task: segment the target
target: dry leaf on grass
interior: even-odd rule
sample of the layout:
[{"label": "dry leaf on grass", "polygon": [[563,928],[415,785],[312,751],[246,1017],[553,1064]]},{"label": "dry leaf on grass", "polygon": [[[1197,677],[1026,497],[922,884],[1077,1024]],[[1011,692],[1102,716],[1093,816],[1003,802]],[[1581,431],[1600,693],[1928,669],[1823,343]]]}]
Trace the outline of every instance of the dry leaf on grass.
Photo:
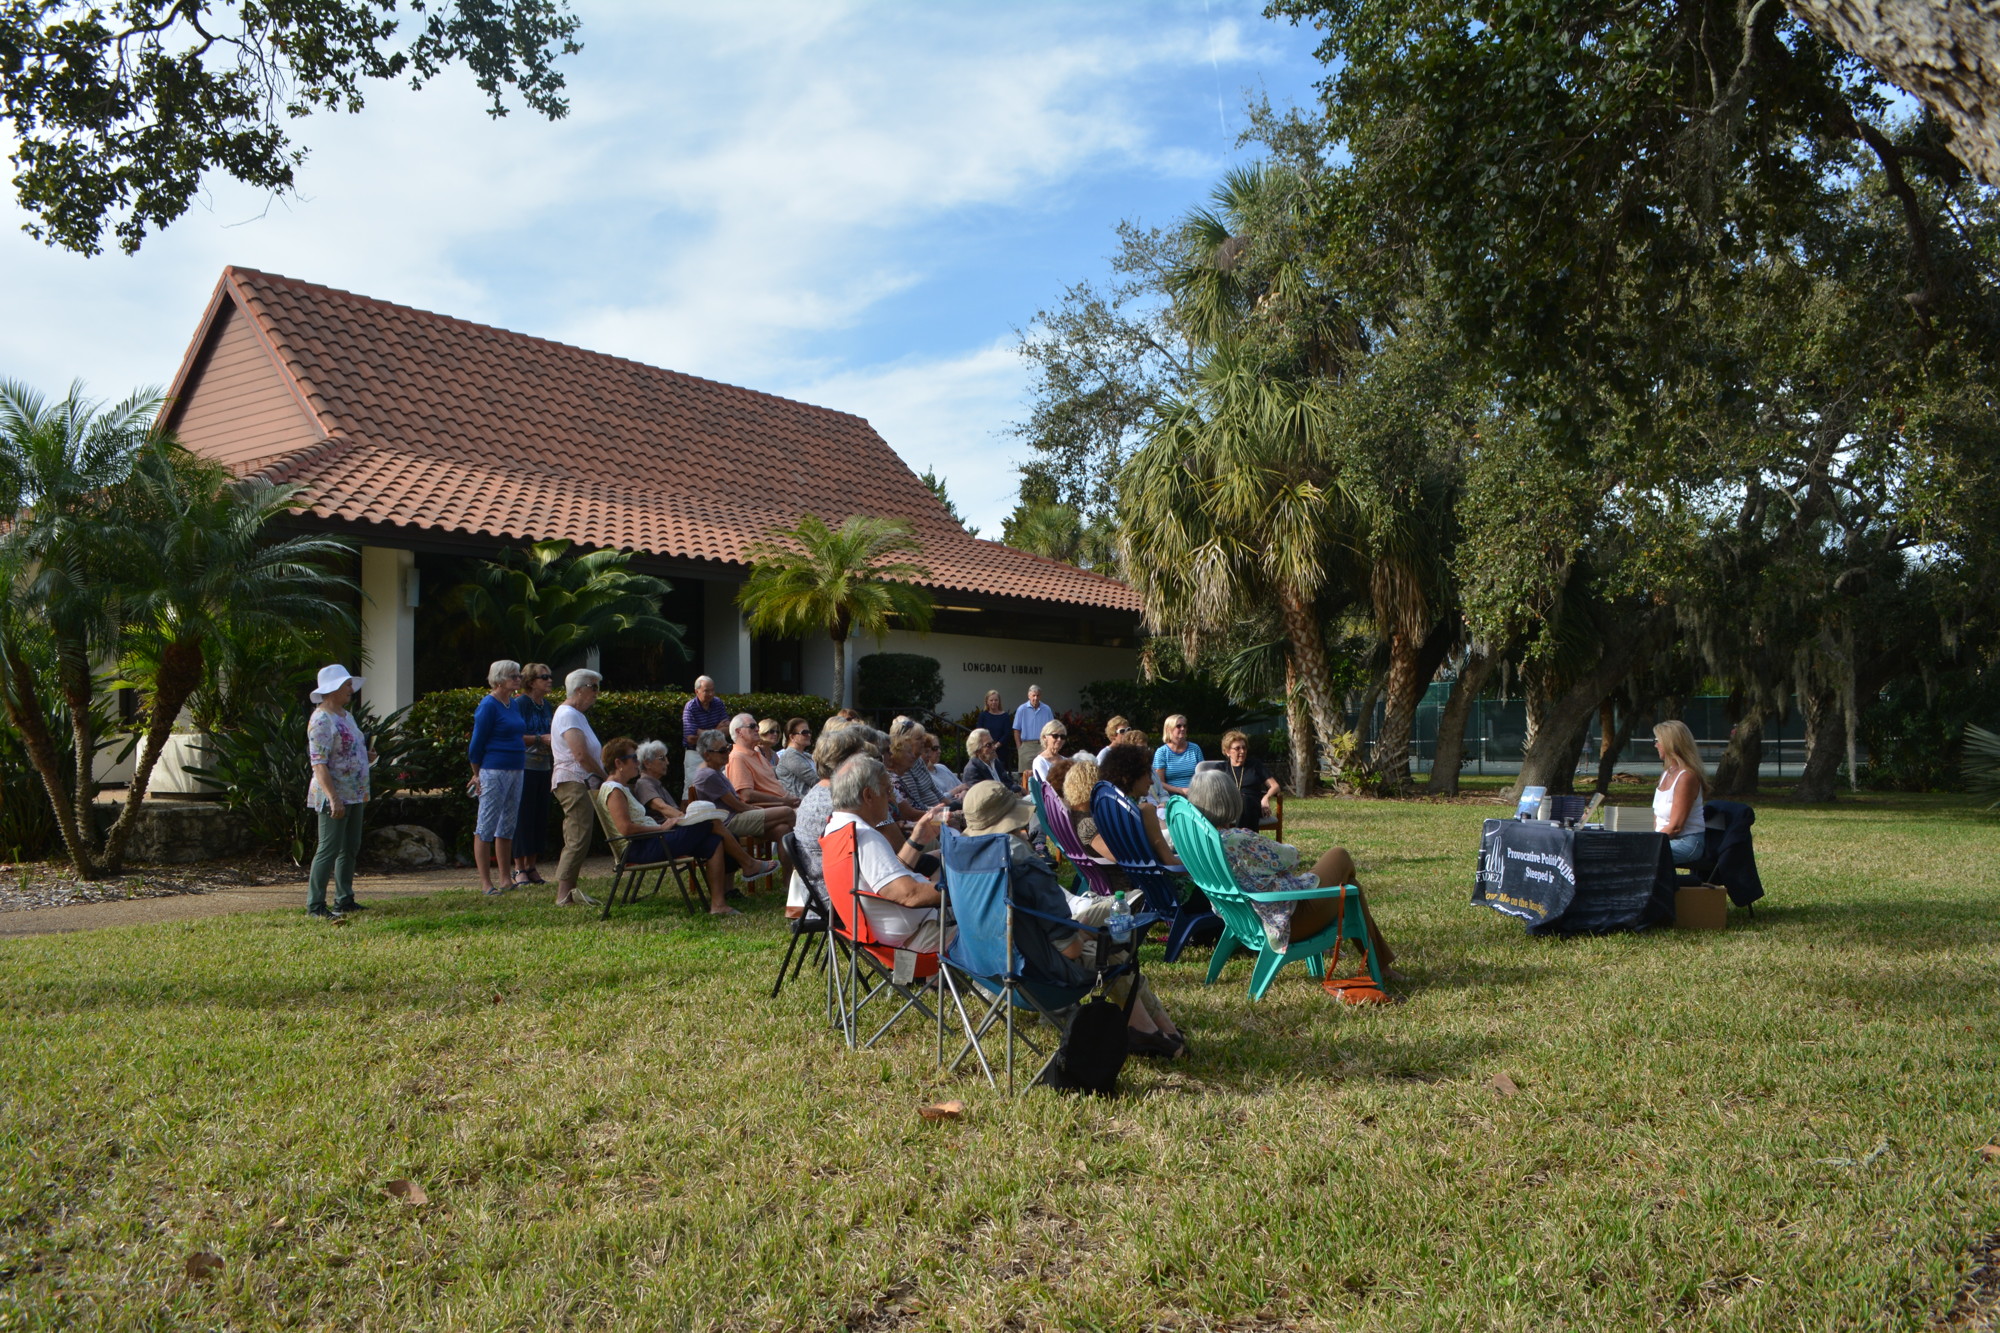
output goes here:
[{"label": "dry leaf on grass", "polygon": [[421,1186],[407,1179],[398,1179],[388,1182],[385,1188],[388,1194],[412,1206],[422,1205],[428,1202],[428,1196]]},{"label": "dry leaf on grass", "polygon": [[962,1101],[950,1100],[920,1107],[919,1114],[923,1119],[934,1121],[960,1119],[964,1112],[964,1105]]},{"label": "dry leaf on grass", "polygon": [[502,1003],[502,997],[499,993],[495,993],[492,998],[492,1002],[494,1005],[498,1005]]},{"label": "dry leaf on grass", "polygon": [[1511,1097],[1516,1095],[1519,1091],[1518,1087],[1508,1074],[1501,1072],[1489,1081],[1489,1086],[1504,1097]]},{"label": "dry leaf on grass", "polygon": [[220,1256],[212,1252],[201,1251],[190,1254],[185,1261],[184,1268],[187,1279],[191,1281],[206,1281],[221,1273],[225,1267],[225,1262]]},{"label": "dry leaf on grass", "polygon": [[2000,1142],[1987,1143],[1976,1150],[1978,1156],[1987,1161],[1993,1161],[2000,1160]]}]

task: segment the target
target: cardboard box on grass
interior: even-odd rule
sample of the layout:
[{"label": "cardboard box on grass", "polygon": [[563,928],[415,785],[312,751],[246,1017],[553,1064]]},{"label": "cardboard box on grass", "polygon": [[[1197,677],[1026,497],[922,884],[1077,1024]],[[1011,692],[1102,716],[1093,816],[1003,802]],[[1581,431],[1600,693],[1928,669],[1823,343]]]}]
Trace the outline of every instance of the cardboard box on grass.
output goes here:
[{"label": "cardboard box on grass", "polygon": [[1699,930],[1722,930],[1726,924],[1729,901],[1726,890],[1718,886],[1703,885],[1676,889],[1675,897],[1675,924],[1677,928]]}]

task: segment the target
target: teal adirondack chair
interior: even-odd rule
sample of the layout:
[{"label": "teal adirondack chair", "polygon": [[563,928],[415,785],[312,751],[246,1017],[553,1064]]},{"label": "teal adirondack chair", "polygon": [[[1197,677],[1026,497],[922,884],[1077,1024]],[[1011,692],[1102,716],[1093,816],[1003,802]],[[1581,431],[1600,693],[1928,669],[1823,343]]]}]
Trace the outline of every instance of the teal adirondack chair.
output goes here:
[{"label": "teal adirondack chair", "polygon": [[[1381,971],[1363,919],[1359,889],[1354,885],[1277,893],[1248,893],[1239,886],[1227,862],[1219,832],[1192,804],[1179,796],[1168,801],[1165,812],[1174,847],[1188,871],[1224,922],[1226,934],[1213,951],[1207,981],[1214,984],[1239,945],[1255,957],[1249,988],[1251,1001],[1262,999],[1284,964],[1303,958],[1315,979],[1326,976],[1325,954],[1343,940],[1354,940],[1378,989],[1382,984]],[[1252,902],[1298,902],[1330,898],[1345,899],[1340,919],[1308,939],[1292,938],[1283,953],[1272,949]]]}]

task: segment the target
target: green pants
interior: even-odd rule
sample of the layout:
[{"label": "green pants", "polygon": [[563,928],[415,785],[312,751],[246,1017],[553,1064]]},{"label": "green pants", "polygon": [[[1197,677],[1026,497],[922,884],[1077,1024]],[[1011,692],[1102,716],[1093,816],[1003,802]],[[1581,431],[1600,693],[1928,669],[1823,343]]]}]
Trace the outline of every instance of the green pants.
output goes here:
[{"label": "green pants", "polygon": [[317,845],[309,873],[309,908],[325,907],[329,876],[334,880],[336,908],[344,908],[354,901],[352,884],[356,860],[361,845],[365,802],[351,802],[346,805],[344,817],[335,820],[324,808],[318,814]]}]

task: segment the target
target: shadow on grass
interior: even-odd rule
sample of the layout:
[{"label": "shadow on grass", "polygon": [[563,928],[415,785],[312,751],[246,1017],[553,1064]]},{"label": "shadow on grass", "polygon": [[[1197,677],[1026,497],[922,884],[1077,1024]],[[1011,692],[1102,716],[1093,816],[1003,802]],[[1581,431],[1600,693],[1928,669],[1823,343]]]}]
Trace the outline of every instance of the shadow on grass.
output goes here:
[{"label": "shadow on grass", "polygon": [[1767,899],[1758,903],[1754,917],[1732,910],[1729,930],[1767,934],[1794,944],[1799,931],[1823,935],[1829,942],[1852,943],[1910,953],[1935,952],[1948,949],[2000,945],[2000,916],[1989,904],[1929,898],[1792,903]]}]

